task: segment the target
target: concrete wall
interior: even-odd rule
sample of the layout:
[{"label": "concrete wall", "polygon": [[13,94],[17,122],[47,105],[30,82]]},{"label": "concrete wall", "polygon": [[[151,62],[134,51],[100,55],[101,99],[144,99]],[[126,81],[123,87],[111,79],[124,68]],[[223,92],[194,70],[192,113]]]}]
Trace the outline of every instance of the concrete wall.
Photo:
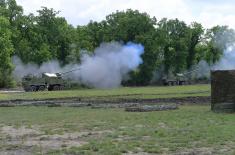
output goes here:
[{"label": "concrete wall", "polygon": [[213,111],[220,112],[235,112],[235,70],[217,70],[215,71],[211,71],[211,108]]}]

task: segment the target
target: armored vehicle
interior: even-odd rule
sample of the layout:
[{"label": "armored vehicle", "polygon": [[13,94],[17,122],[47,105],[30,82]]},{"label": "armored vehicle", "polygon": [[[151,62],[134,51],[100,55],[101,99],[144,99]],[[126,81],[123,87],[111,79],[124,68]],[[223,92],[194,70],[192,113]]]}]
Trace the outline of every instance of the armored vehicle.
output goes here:
[{"label": "armored vehicle", "polygon": [[166,76],[162,78],[163,85],[173,86],[174,85],[184,85],[188,83],[188,81],[184,74],[177,73],[175,76],[167,77]]},{"label": "armored vehicle", "polygon": [[25,91],[42,91],[46,90],[50,91],[55,90],[60,90],[64,89],[65,85],[65,81],[62,77],[61,73],[42,73],[41,76],[36,76],[31,74],[27,75],[22,78],[22,85]]},{"label": "armored vehicle", "polygon": [[198,71],[198,68],[195,69],[187,72],[181,73],[176,73],[175,75],[171,76],[166,76],[162,78],[162,81],[163,85],[169,85],[167,86],[176,85],[182,85],[189,84],[191,83],[190,78],[190,77],[194,72]]},{"label": "armored vehicle", "polygon": [[46,90],[50,91],[55,90],[62,90],[65,88],[65,84],[68,82],[61,77],[63,76],[70,73],[82,69],[79,67],[66,72],[60,73],[43,73],[39,76],[30,74],[27,75],[22,78],[22,85],[25,91],[42,91]]}]

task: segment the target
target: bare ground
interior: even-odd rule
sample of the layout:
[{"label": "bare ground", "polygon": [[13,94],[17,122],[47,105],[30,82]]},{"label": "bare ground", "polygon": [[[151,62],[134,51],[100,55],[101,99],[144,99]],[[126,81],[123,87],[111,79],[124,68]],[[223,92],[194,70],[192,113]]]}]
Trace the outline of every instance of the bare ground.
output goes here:
[{"label": "bare ground", "polygon": [[36,151],[38,153],[43,154],[49,151],[50,150],[55,150],[63,148],[78,147],[88,143],[84,139],[88,138],[89,137],[93,137],[102,136],[102,134],[104,134],[112,132],[113,131],[108,130],[100,131],[86,131],[70,133],[48,135],[42,132],[38,126],[34,126],[30,128],[23,126],[16,128],[12,126],[2,126],[0,129],[1,139],[0,146],[2,147],[0,150],[0,154],[2,155],[6,154],[7,155],[24,155],[31,154]]},{"label": "bare ground", "polygon": [[153,104],[172,103],[180,105],[190,104],[194,104],[207,105],[210,103],[210,97],[206,96],[197,96],[195,97],[185,97],[169,98],[165,98],[145,99],[116,99],[112,100],[108,99],[106,100],[102,98],[103,99],[97,99],[77,98],[66,98],[48,99],[38,100],[40,99],[28,100],[24,100],[20,99],[14,100],[4,100],[0,101],[0,107],[17,106],[25,106],[29,105],[38,106],[63,106],[82,107],[89,106],[93,107],[112,108],[123,108],[132,106],[137,104],[146,105]]}]

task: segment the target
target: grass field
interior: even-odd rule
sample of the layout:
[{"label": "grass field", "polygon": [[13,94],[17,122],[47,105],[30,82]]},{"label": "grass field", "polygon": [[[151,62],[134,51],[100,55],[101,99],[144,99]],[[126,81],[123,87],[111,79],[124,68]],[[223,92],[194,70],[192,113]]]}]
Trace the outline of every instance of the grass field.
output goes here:
[{"label": "grass field", "polygon": [[1,140],[0,145],[1,150],[0,153],[21,150],[25,153],[30,152],[33,154],[121,154],[127,153],[132,154],[154,153],[155,154],[171,154],[176,153],[181,154],[185,153],[198,154],[229,154],[233,155],[235,152],[235,138],[234,134],[235,128],[235,114],[220,114],[211,112],[209,106],[181,106],[179,110],[171,111],[140,113],[130,113],[126,112],[122,109],[101,109],[57,107],[50,108],[48,107],[16,107],[0,108],[0,122],[2,130],[0,137]]},{"label": "grass field", "polygon": [[[17,107],[0,107],[0,154],[56,154],[105,154],[109,155],[116,154],[180,154],[222,154],[235,155],[235,114],[213,113],[210,109],[210,105],[206,104],[204,106],[196,105],[179,106],[178,110],[169,111],[143,112],[127,112],[120,108],[94,109],[87,107],[80,108],[70,107],[25,106]],[[190,86],[158,87],[125,87],[116,89],[106,90],[90,89],[52,92],[18,93],[0,93],[0,100],[19,99],[38,99],[61,98],[71,97],[88,98],[105,98],[109,100],[116,98],[137,98],[141,99],[164,98],[178,97],[201,96],[210,96],[210,85],[192,85]]]},{"label": "grass field", "polygon": [[130,98],[128,99],[135,98],[143,99],[150,98],[148,99],[157,98],[182,97],[197,96],[210,96],[210,85],[186,85],[184,86],[160,87],[124,87],[113,89],[104,90],[100,89],[87,89],[73,90],[59,91],[55,91],[47,92],[49,91],[39,92],[33,92],[11,93],[0,93],[0,100],[21,99],[40,99],[61,98],[75,97],[86,98],[101,98],[103,97],[111,99],[120,98]]}]

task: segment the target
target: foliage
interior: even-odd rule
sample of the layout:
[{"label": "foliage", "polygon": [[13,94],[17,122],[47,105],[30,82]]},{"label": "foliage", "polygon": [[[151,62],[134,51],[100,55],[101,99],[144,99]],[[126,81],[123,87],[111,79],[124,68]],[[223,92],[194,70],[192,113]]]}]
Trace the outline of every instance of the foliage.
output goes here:
[{"label": "foliage", "polygon": [[12,84],[12,80],[11,75],[10,77],[13,67],[11,61],[11,57],[10,57],[13,51],[13,47],[10,39],[11,37],[11,32],[9,28],[9,21],[5,18],[1,16],[0,17],[0,65],[0,87],[10,87]]},{"label": "foliage", "polygon": [[177,20],[179,19],[172,20],[162,19],[158,24],[161,33],[163,33],[164,39],[164,47],[163,45],[164,51],[164,61],[163,61],[165,69],[165,73],[168,74],[171,72],[175,73],[182,72],[185,68],[186,70],[186,59],[188,56],[188,45],[187,41],[191,38],[189,38],[190,31],[186,24],[182,21]]},{"label": "foliage", "polygon": [[206,57],[207,63],[208,61],[211,65],[212,64],[218,61],[223,54],[223,53],[228,47],[233,45],[235,40],[235,31],[232,29],[230,29],[226,26],[216,26],[209,29],[207,30],[205,39],[207,40],[205,41],[207,46]]},{"label": "foliage", "polygon": [[154,18],[150,18],[149,14],[144,13],[140,13],[139,11],[128,10],[125,12],[120,12],[118,11],[106,17],[105,31],[104,35],[109,35],[104,38],[109,38],[108,41],[114,40],[118,41],[122,41],[125,43],[129,42],[129,41],[143,44],[145,48],[145,52],[142,56],[143,60],[143,64],[141,64],[138,71],[134,73],[132,73],[131,79],[133,79],[128,82],[138,85],[148,84],[152,77],[152,73],[154,70],[156,66],[156,61],[158,54],[158,44],[157,39],[155,34],[155,30],[154,26],[156,25],[156,19]]},{"label": "foliage", "polygon": [[196,62],[196,58],[197,52],[196,47],[200,42],[202,38],[203,32],[204,34],[204,30],[202,26],[202,25],[196,22],[195,22],[190,25],[190,38],[188,51],[188,55],[186,60],[187,62],[187,69],[190,69],[194,64],[198,62],[197,60]]},{"label": "foliage", "polygon": [[[59,16],[59,12],[51,8],[43,7],[37,11],[38,15],[31,14],[27,15],[23,15],[23,8],[17,4],[15,0],[0,0],[0,18],[5,21],[0,24],[8,23],[7,29],[1,30],[6,36],[1,36],[3,45],[3,39],[9,51],[6,57],[15,55],[19,57],[23,63],[28,63],[32,62],[40,65],[45,62],[55,59],[59,61],[61,66],[71,63],[80,63],[82,54],[86,52],[90,53],[103,42],[117,41],[123,43],[131,42],[140,43],[144,46],[145,52],[142,56],[143,62],[137,70],[131,72],[129,80],[122,83],[126,85],[147,85],[153,80],[153,73],[158,71],[159,77],[173,75],[190,69],[201,60],[205,60],[211,64],[217,62],[223,54],[223,51],[233,44],[235,39],[234,30],[230,29],[226,26],[216,26],[209,29],[205,30],[200,23],[194,22],[189,25],[178,19],[168,19],[164,18],[158,21],[155,17],[151,17],[146,13],[142,13],[136,10],[117,11],[106,16],[105,20],[98,22],[94,21],[90,21],[87,25],[74,27],[68,24],[65,18]],[[10,80],[12,70],[10,68],[5,74]],[[8,66],[10,64],[6,61],[4,65]],[[4,83],[0,87],[4,87]]]}]

